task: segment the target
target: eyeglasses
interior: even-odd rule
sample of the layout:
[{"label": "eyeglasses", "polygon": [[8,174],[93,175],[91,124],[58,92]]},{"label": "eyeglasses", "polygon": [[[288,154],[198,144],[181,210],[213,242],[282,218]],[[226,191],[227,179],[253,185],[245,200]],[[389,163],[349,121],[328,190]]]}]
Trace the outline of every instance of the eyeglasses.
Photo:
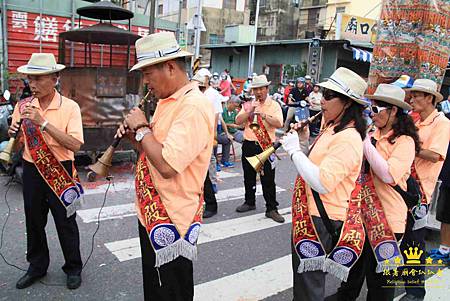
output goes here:
[{"label": "eyeglasses", "polygon": [[326,89],[323,93],[323,98],[327,101],[329,101],[333,99],[334,98],[341,98],[341,94],[338,93],[333,91],[334,90]]},{"label": "eyeglasses", "polygon": [[392,109],[388,107],[374,106],[373,104],[371,107],[371,111],[376,114],[378,114],[383,111],[385,110]]}]

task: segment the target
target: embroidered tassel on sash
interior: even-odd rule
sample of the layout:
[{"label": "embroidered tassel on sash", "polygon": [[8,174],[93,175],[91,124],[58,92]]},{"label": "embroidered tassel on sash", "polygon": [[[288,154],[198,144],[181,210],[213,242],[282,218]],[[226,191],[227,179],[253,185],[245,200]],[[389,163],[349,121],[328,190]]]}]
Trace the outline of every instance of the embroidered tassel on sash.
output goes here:
[{"label": "embroidered tassel on sash", "polygon": [[147,161],[145,157],[145,153],[141,153],[136,167],[135,186],[140,210],[145,222],[145,227],[149,236],[149,239],[156,255],[155,267],[159,267],[167,263],[172,261],[178,257],[182,256],[192,261],[197,259],[197,243],[202,219],[203,207],[203,196],[200,196],[199,205],[192,222],[184,237],[181,237],[175,224],[173,224],[155,187],[152,181]]}]

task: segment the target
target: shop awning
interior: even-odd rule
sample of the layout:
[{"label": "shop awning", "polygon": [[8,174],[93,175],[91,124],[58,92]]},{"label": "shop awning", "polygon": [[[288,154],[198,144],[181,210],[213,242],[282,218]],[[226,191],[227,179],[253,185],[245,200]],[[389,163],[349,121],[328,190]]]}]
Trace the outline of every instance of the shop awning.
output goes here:
[{"label": "shop awning", "polygon": [[370,63],[372,59],[372,53],[368,51],[353,47],[351,47],[353,52],[353,59],[365,62],[369,62]]}]

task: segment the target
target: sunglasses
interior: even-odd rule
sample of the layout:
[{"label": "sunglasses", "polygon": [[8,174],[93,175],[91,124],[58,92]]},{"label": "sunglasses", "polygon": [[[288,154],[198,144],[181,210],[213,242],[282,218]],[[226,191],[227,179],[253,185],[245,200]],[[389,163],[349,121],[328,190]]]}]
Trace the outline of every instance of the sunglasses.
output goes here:
[{"label": "sunglasses", "polygon": [[335,98],[342,98],[342,95],[339,93],[335,92],[332,90],[326,89],[323,93],[323,98],[327,101],[329,101]]},{"label": "sunglasses", "polygon": [[372,113],[377,114],[378,114],[385,110],[392,109],[388,107],[384,107],[372,105],[371,108]]}]

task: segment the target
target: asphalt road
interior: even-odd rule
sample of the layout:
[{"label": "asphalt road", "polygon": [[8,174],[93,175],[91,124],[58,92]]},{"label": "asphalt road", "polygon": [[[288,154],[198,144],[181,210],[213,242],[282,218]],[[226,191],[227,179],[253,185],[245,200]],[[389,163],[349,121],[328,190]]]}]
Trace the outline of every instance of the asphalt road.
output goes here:
[{"label": "asphalt road", "polygon": [[[219,214],[205,221],[200,237],[198,259],[194,264],[195,300],[272,300],[292,300],[292,274],[290,252],[290,223],[278,224],[264,217],[265,210],[262,195],[257,196],[257,210],[242,214],[235,212],[235,208],[243,202],[243,178],[240,162],[236,162],[236,167],[227,169],[220,174],[219,191]],[[48,220],[47,230],[51,261],[47,276],[41,282],[23,290],[15,290],[15,282],[22,276],[23,272],[7,265],[0,259],[0,300],[142,300],[142,278],[137,226],[137,220],[133,212],[134,188],[132,180],[132,167],[126,165],[115,169],[115,177],[108,193],[105,207],[102,212],[99,230],[95,238],[93,254],[82,275],[83,283],[79,289],[71,291],[65,288],[65,275],[61,269],[63,259],[52,218]],[[26,238],[21,185],[11,185],[7,199],[11,208],[11,214],[5,230],[1,251],[9,261],[23,268],[28,267],[25,258]],[[85,184],[86,195],[83,209],[79,211],[77,219],[81,236],[81,251],[85,261],[91,250],[92,236],[97,227],[97,214],[102,203],[107,185],[103,180]],[[279,209],[290,220],[290,205],[295,172],[289,160],[284,157],[277,168],[276,181],[278,188],[277,199],[280,204]],[[4,195],[7,178],[0,177],[1,190],[0,213],[0,224],[4,223],[7,211]],[[332,276],[327,276],[326,295],[334,293],[340,282]],[[359,299],[365,300],[365,287]],[[85,176],[85,172],[81,171],[81,177]]]}]

